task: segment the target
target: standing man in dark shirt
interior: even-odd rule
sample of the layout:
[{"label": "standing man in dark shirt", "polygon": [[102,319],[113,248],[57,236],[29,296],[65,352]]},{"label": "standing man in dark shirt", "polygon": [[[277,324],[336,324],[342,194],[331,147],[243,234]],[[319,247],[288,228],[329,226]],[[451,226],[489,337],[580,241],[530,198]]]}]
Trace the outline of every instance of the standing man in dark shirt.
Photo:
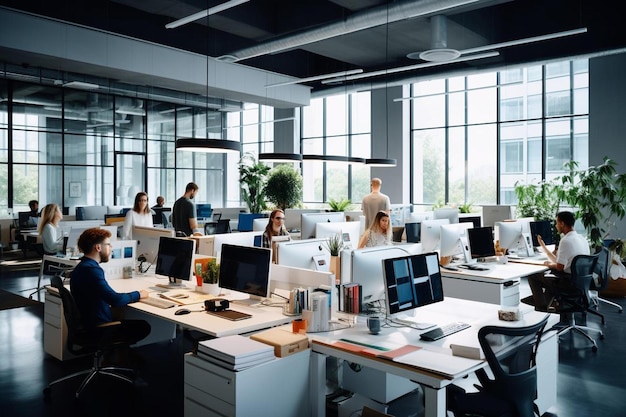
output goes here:
[{"label": "standing man in dark shirt", "polygon": [[185,194],[176,201],[173,206],[171,219],[175,230],[178,233],[182,233],[186,236],[199,236],[203,234],[201,229],[198,227],[195,204],[193,200],[198,191],[198,185],[193,182],[189,182],[186,187]]},{"label": "standing man in dark shirt", "polygon": [[[147,298],[149,294],[146,290],[135,291],[127,293],[118,293],[110,287],[105,277],[104,271],[100,265],[109,261],[111,253],[110,233],[107,229],[93,228],[84,231],[79,238],[78,247],[85,255],[71,273],[70,277],[70,288],[81,316],[83,324],[87,329],[101,326],[114,321],[111,307],[121,307],[137,301],[141,298]],[[146,337],[150,333],[151,327],[145,320],[122,320],[120,326],[112,326],[112,332],[106,336],[125,341],[131,345]]]}]

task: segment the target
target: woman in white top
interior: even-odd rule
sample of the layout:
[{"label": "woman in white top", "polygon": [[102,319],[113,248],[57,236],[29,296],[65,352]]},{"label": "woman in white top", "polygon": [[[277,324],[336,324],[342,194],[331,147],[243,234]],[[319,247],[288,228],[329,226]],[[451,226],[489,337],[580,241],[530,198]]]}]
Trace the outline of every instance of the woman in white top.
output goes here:
[{"label": "woman in white top", "polygon": [[133,208],[126,213],[122,239],[131,239],[132,231],[133,226],[153,227],[153,221],[152,212],[149,207],[148,202],[148,195],[144,192],[140,192],[136,194]]},{"label": "woman in white top", "polygon": [[358,248],[392,245],[392,228],[390,224],[390,218],[387,212],[383,211],[379,211],[376,215],[370,226],[364,232],[359,241]]},{"label": "woman in white top", "polygon": [[58,225],[63,216],[61,210],[57,204],[52,203],[45,206],[41,213],[41,218],[38,230],[40,236],[42,240],[44,253],[48,255],[55,255],[63,250],[63,234]]}]

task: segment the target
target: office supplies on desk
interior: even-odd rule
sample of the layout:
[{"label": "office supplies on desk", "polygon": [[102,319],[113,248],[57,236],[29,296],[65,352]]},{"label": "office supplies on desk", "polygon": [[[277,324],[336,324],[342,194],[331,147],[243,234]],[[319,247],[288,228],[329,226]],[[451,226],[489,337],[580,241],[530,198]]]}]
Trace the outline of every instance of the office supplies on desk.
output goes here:
[{"label": "office supplies on desk", "polygon": [[146,297],[148,298],[143,298],[139,300],[140,302],[153,306],[161,308],[169,308],[179,305],[176,303],[171,301],[171,300],[155,298],[156,297]]},{"label": "office supplies on desk", "polygon": [[453,322],[445,325],[428,331],[420,335],[420,339],[428,341],[435,341],[468,328],[471,326],[467,323],[459,322]]}]

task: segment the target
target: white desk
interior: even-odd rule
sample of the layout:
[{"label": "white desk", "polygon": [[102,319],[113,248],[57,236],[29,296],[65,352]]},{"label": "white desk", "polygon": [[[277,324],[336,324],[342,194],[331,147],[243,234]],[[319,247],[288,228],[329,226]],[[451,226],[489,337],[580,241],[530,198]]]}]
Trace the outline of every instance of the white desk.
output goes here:
[{"label": "white desk", "polygon": [[[472,360],[453,356],[449,347],[450,343],[471,344],[477,345],[477,332],[483,325],[492,324],[503,326],[523,326],[537,323],[545,317],[545,313],[536,312],[528,306],[520,306],[524,313],[523,320],[516,322],[504,322],[497,319],[497,305],[450,298],[446,298],[443,302],[433,304],[420,308],[418,312],[420,320],[436,323],[440,325],[455,321],[461,320],[473,325],[470,328],[434,342],[422,342],[419,338],[420,331],[407,328],[382,328],[380,335],[370,335],[365,325],[361,325],[345,330],[308,335],[311,340],[311,400],[313,416],[325,416],[326,357],[334,357],[409,379],[422,385],[425,397],[425,417],[446,417],[446,387],[480,368],[487,366],[487,362],[482,360]],[[537,403],[542,413],[556,403],[558,352],[556,332],[544,333],[537,357],[538,389],[538,398]],[[332,345],[341,338],[386,347],[400,347],[408,344],[423,347],[417,354],[423,353],[423,367],[413,366],[350,351]],[[551,327],[550,320],[546,328]],[[559,320],[555,316],[552,321]]]},{"label": "white desk", "polygon": [[457,272],[441,268],[442,282],[445,296],[453,297],[507,306],[515,306],[520,303],[519,288],[520,278],[548,270],[544,265],[532,264],[524,264],[510,262],[506,264],[488,263],[477,264],[489,268],[487,271],[482,271],[459,269]]}]

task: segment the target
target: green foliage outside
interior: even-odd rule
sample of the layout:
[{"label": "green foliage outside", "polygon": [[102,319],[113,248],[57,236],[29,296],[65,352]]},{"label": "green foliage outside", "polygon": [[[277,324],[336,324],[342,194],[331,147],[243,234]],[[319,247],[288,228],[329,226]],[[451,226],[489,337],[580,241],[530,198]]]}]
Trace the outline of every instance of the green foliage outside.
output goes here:
[{"label": "green foliage outside", "polygon": [[278,208],[284,210],[288,208],[296,207],[300,204],[302,199],[303,183],[302,177],[299,172],[295,170],[291,164],[282,164],[275,167],[270,171],[265,188],[265,194],[268,201],[272,203]]}]

